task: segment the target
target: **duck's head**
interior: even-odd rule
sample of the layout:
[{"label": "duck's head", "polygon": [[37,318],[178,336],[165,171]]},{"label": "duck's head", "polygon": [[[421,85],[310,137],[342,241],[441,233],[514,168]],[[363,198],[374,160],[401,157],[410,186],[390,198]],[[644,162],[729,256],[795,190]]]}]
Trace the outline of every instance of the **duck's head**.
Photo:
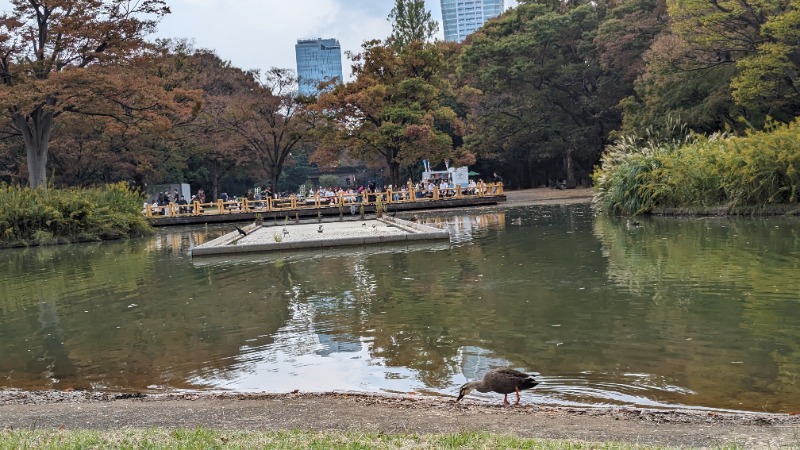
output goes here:
[{"label": "duck's head", "polygon": [[460,401],[464,396],[468,395],[471,391],[475,389],[475,384],[474,382],[470,382],[461,386],[459,391],[459,395],[456,401]]}]

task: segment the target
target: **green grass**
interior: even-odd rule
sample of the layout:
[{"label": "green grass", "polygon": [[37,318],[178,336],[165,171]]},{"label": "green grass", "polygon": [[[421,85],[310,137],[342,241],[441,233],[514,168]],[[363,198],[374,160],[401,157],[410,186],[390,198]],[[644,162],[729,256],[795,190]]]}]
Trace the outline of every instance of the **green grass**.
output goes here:
[{"label": "green grass", "polygon": [[166,429],[101,431],[70,430],[38,431],[12,430],[0,431],[0,450],[13,449],[35,449],[39,450],[62,449],[100,449],[104,448],[127,449],[258,449],[417,449],[540,449],[545,450],[568,449],[633,449],[662,448],[609,443],[593,443],[577,441],[563,441],[534,439],[480,432],[472,432],[432,435],[343,432],[330,432],[288,431],[266,432],[218,431],[202,428],[192,430],[170,430]]}]

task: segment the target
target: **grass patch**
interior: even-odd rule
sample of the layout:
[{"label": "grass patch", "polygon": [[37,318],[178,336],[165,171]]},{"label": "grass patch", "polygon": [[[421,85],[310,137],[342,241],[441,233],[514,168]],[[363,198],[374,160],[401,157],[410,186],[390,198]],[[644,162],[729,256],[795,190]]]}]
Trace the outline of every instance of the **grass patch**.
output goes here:
[{"label": "grass patch", "polygon": [[0,247],[41,245],[123,238],[144,235],[151,232],[151,227],[141,213],[143,198],[139,193],[131,191],[124,182],[95,188],[39,189],[8,185],[0,185]]},{"label": "grass patch", "polygon": [[104,448],[127,449],[258,449],[398,449],[497,449],[504,448],[553,450],[558,449],[625,449],[664,448],[610,443],[593,443],[577,441],[562,441],[525,438],[482,432],[471,432],[434,435],[337,432],[283,431],[269,432],[217,431],[203,428],[193,430],[170,430],[166,429],[102,431],[68,430],[42,431],[8,430],[0,432],[0,450],[13,449],[39,449],[44,450],[67,449],[97,449]]}]

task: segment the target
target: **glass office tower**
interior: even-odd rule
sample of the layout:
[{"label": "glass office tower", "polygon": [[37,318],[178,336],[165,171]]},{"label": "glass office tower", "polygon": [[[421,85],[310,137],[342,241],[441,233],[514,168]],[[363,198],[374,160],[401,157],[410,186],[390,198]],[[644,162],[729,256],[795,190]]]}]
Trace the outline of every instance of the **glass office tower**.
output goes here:
[{"label": "glass office tower", "polygon": [[298,39],[296,46],[296,59],[299,90],[299,95],[316,95],[318,84],[338,76],[338,82],[342,82],[343,78],[341,54],[341,47],[338,39]]},{"label": "glass office tower", "polygon": [[503,12],[504,6],[504,0],[441,0],[442,18],[444,33],[444,37],[446,41],[462,42],[467,36],[482,26],[485,21],[498,16]]}]

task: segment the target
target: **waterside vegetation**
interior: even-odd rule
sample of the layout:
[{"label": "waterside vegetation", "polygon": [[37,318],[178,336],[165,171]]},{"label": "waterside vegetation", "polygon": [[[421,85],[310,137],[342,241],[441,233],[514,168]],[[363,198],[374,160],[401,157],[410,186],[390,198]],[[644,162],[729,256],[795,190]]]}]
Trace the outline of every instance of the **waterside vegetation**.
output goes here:
[{"label": "waterside vegetation", "polygon": [[708,136],[689,132],[685,137],[668,140],[640,139],[633,134],[623,138],[608,148],[594,174],[596,208],[611,214],[633,215],[649,213],[678,212],[685,214],[783,212],[800,212],[800,122],[796,120],[789,124],[773,124],[764,131],[750,131],[741,136],[718,133]]},{"label": "waterside vegetation", "polygon": [[151,227],[141,212],[143,197],[137,192],[132,191],[124,182],[94,188],[36,189],[4,184],[0,186],[0,247],[37,245],[117,239],[145,235],[151,232]]}]

